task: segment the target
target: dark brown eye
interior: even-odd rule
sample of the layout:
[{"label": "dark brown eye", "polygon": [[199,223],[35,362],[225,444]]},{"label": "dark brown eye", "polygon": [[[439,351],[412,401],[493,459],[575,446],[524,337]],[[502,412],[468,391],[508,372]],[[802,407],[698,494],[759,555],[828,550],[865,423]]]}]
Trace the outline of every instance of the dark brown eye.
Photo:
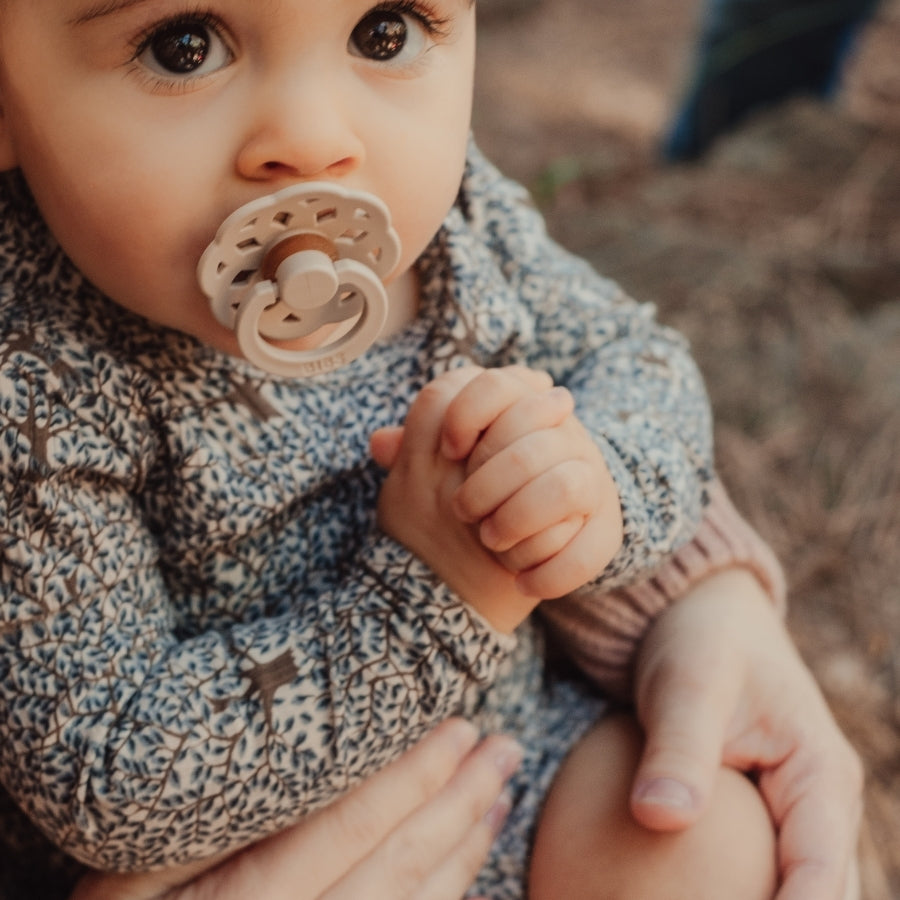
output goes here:
[{"label": "dark brown eye", "polygon": [[136,58],[141,64],[158,75],[173,77],[209,74],[229,64],[233,58],[228,45],[215,24],[195,17],[163,22],[149,32],[139,47]]},{"label": "dark brown eye", "polygon": [[409,30],[404,17],[398,13],[386,11],[372,11],[362,18],[351,34],[351,44],[359,56],[378,61],[392,60],[401,53],[405,46],[409,37]]},{"label": "dark brown eye", "polygon": [[169,73],[182,74],[193,72],[202,66],[210,52],[211,41],[207,29],[201,25],[172,25],[161,30],[153,36],[148,47],[158,65]]}]

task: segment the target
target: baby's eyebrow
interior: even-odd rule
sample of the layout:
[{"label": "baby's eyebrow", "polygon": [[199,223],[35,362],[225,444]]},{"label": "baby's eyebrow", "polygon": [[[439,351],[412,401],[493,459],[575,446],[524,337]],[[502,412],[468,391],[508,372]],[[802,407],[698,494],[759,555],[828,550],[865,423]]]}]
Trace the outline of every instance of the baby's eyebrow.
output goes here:
[{"label": "baby's eyebrow", "polygon": [[108,16],[132,7],[140,5],[148,1],[146,0],[105,0],[105,2],[99,2],[84,12],[72,18],[68,23],[72,25],[82,25],[97,19]]}]

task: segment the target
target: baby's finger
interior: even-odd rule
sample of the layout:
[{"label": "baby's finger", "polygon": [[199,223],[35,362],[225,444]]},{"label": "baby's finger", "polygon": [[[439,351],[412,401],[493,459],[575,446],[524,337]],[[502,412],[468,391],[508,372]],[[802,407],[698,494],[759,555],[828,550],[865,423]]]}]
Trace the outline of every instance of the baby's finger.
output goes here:
[{"label": "baby's finger", "polygon": [[546,373],[533,371],[519,366],[510,366],[504,368],[485,370],[462,389],[447,409],[443,429],[441,449],[446,457],[456,460],[463,459],[472,451],[482,432],[486,429],[509,407],[518,400],[531,393],[549,390],[552,386],[552,379]]},{"label": "baby's finger", "polygon": [[[560,429],[546,428],[523,436],[468,475],[454,496],[454,510],[462,521],[470,523],[478,522],[492,513],[535,479],[571,459],[572,449],[570,440]],[[541,525],[537,524],[531,532],[510,534],[510,546],[540,530]],[[555,524],[548,520],[543,526]]]},{"label": "baby's finger", "polygon": [[411,452],[423,452],[429,454],[438,454],[440,447],[442,426],[448,408],[453,400],[468,383],[476,378],[483,370],[474,366],[466,366],[446,372],[425,385],[415,398],[404,423],[404,440],[395,459],[403,457]]},{"label": "baby's finger", "polygon": [[548,599],[558,598],[584,585],[598,576],[617,552],[622,542],[621,524],[611,524],[602,517],[598,516],[587,520],[577,535],[563,550],[541,565],[520,574],[516,577],[516,585],[523,594]]},{"label": "baby's finger", "polygon": [[485,739],[470,755],[450,781],[434,798],[412,814],[381,843],[376,850],[322,895],[321,900],[357,900],[360,896],[372,900],[399,900],[415,897],[474,830],[487,828],[489,832],[496,827],[495,804],[502,793],[504,784],[518,766],[521,759],[521,749],[511,739],[501,736],[492,736]]},{"label": "baby's finger", "polygon": [[[519,543],[558,523],[571,518],[603,515],[601,491],[590,467],[582,460],[567,459],[534,476],[481,521],[479,535],[484,547],[496,553],[503,553]],[[457,496],[462,492],[463,486],[459,486]],[[609,513],[618,514],[618,507]]]},{"label": "baby's finger", "polygon": [[467,472],[473,473],[502,451],[532,433],[558,427],[574,412],[575,404],[573,396],[565,387],[554,387],[549,390],[529,394],[509,406],[479,437],[466,462]]},{"label": "baby's finger", "polygon": [[497,554],[497,558],[508,571],[514,574],[519,574],[543,564],[566,547],[582,528],[584,524],[584,517],[577,516],[556,524],[521,542],[509,550],[501,554]]},{"label": "baby's finger", "polygon": [[404,430],[402,426],[391,426],[378,429],[370,436],[370,452],[377,465],[384,469],[392,468],[400,452],[402,445]]}]

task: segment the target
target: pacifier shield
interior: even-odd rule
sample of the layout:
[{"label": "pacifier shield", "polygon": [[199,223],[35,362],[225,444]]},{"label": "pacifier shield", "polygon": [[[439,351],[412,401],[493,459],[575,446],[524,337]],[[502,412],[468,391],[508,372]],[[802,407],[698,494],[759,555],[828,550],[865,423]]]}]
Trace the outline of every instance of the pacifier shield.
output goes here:
[{"label": "pacifier shield", "polygon": [[[198,280],[218,321],[235,331],[242,352],[252,363],[275,374],[291,376],[310,375],[336,368],[359,356],[377,339],[387,315],[387,297],[383,282],[396,265],[400,255],[400,243],[386,206],[375,196],[326,183],[299,184],[246,204],[227,217],[198,263]],[[275,342],[307,337],[330,325],[333,331],[320,344],[308,349],[289,349]]]}]

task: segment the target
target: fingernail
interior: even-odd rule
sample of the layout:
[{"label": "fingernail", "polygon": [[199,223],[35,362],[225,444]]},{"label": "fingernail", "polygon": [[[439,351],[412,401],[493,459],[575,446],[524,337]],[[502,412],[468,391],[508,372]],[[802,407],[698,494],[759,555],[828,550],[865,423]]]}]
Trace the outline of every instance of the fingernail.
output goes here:
[{"label": "fingernail", "polygon": [[449,460],[454,461],[459,458],[459,452],[447,437],[442,437],[440,445],[440,452],[442,456]]},{"label": "fingernail", "polygon": [[523,755],[522,747],[517,743],[511,739],[503,740],[501,747],[494,754],[493,761],[495,765],[504,779],[509,778],[518,768],[521,763]]},{"label": "fingernail", "polygon": [[695,796],[692,790],[682,783],[672,778],[656,778],[639,786],[635,792],[635,799],[645,803],[654,804],[677,810],[692,810],[696,805]]},{"label": "fingernail", "polygon": [[499,537],[496,526],[490,519],[486,519],[482,523],[479,529],[479,536],[482,543],[489,550],[498,550]]},{"label": "fingernail", "polygon": [[511,797],[507,791],[504,791],[485,815],[484,819],[490,830],[495,835],[499,833],[511,809],[512,803]]},{"label": "fingernail", "polygon": [[460,756],[469,752],[475,745],[478,739],[479,732],[476,727],[466,720],[459,718],[446,721],[443,725],[444,732],[454,744]]}]

